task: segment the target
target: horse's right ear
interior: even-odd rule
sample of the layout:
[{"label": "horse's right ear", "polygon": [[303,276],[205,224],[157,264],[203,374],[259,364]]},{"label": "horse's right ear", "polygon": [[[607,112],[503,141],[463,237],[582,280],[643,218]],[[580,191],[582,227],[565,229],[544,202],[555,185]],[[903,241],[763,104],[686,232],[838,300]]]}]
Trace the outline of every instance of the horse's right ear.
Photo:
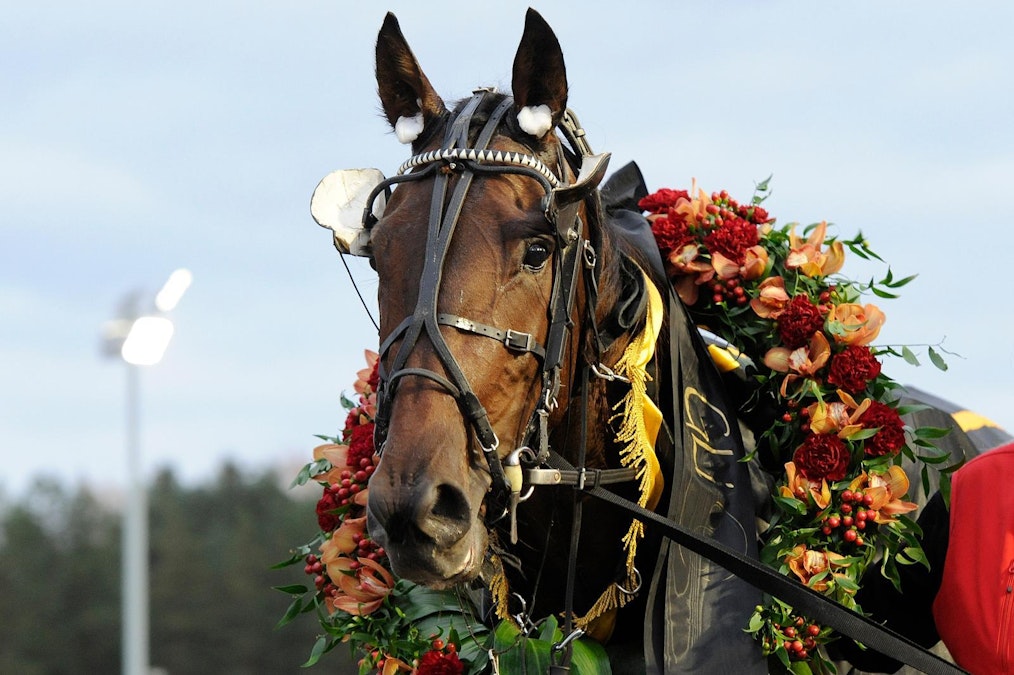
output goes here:
[{"label": "horse's right ear", "polygon": [[376,47],[376,74],[379,94],[385,115],[402,143],[411,143],[417,139],[425,127],[445,112],[444,102],[435,91],[420,67],[401,31],[397,18],[389,11],[379,32]]}]

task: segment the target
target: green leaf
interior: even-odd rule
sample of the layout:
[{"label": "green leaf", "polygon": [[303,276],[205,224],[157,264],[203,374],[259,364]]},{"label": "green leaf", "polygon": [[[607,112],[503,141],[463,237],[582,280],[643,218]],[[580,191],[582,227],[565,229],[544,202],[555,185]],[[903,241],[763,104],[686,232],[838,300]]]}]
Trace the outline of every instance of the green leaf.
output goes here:
[{"label": "green leaf", "polygon": [[902,347],[902,356],[906,362],[910,364],[916,366],[921,365],[918,359],[911,349],[906,346]]},{"label": "green leaf", "polygon": [[913,430],[913,434],[920,439],[936,439],[941,438],[949,434],[951,430],[947,428],[925,426],[923,427],[919,427]]},{"label": "green leaf", "polygon": [[273,589],[289,595],[300,595],[304,594],[309,590],[306,586],[295,584],[294,585],[276,586],[272,587]]},{"label": "green leaf", "polygon": [[575,675],[611,675],[611,669],[606,651],[603,646],[596,642],[579,638],[572,643],[573,648],[571,666]]},{"label": "green leaf", "polygon": [[317,663],[321,657],[328,649],[328,639],[325,635],[318,638],[311,651],[310,655],[307,661],[300,667],[307,668]]},{"label": "green leaf", "polygon": [[281,628],[289,623],[302,612],[303,608],[302,604],[303,600],[303,596],[298,596],[291,603],[283,616],[275,626],[275,629]]},{"label": "green leaf", "polygon": [[948,371],[948,365],[939,353],[932,347],[928,347],[928,354],[931,361],[940,371]]}]

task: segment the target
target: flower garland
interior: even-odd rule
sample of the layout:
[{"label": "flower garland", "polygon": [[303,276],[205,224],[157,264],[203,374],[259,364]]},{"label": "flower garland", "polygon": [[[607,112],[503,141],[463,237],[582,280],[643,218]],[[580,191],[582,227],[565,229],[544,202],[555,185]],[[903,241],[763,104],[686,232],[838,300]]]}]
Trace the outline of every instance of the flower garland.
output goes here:
[{"label": "flower garland", "polygon": [[[947,455],[925,453],[946,430],[907,427],[900,416],[913,409],[899,406],[896,383],[881,372],[880,357],[891,353],[915,362],[910,350],[872,346],[886,318],[877,305],[860,303],[866,291],[887,299],[914,277],[895,279],[889,269],[883,280],[861,284],[840,275],[846,248],[861,258],[880,260],[861,235],[845,241],[828,236],[824,221],[797,232],[796,224],[778,228],[762,205],[769,186],[764,180],[749,204],[740,204],[724,191],[709,195],[693,186],[690,191],[662,189],[642,199],[639,205],[647,214],[671,281],[696,323],[729,341],[758,364],[752,378],[756,387],[744,408],[771,403],[778,412],[757,438],[759,448],[749,459],[762,462],[774,476],[770,519],[763,534],[762,561],[846,606],[862,612],[854,597],[867,570],[877,565],[898,585],[897,564],[927,563],[916,537],[919,529],[907,515],[918,507],[907,499],[909,480],[901,465],[903,458],[931,463],[946,461]],[[832,630],[795,613],[789,606],[773,598],[764,606],[758,606],[746,629],[755,636],[772,667],[799,672],[835,672],[822,646],[836,638]],[[945,367],[939,353],[931,347],[929,357],[939,367]]]},{"label": "flower garland", "polygon": [[[377,460],[373,440],[378,374],[378,353],[365,351],[367,367],[359,371],[354,385],[355,401],[342,396],[342,403],[347,412],[342,432],[336,437],[318,436],[327,442],[313,449],[313,461],[302,468],[292,485],[317,482],[323,490],[315,508],[319,534],[310,542],[293,550],[291,558],[275,566],[279,568],[303,564],[303,571],[314,580],[312,588],[299,584],[275,587],[293,598],[279,625],[285,625],[302,613],[315,612],[324,634],[318,638],[305,665],[310,666],[339,644],[347,643],[358,657],[359,674],[473,675],[487,671],[493,658],[502,672],[545,672],[553,645],[564,639],[553,616],[524,634],[510,621],[501,621],[492,630],[482,622],[472,597],[465,590],[435,591],[393,576],[386,553],[367,533],[365,510],[370,476],[374,473]],[[605,651],[595,643],[581,639],[573,642],[575,673],[590,675],[609,672]]]},{"label": "flower garland", "polygon": [[[861,258],[880,260],[860,234],[850,241],[827,236],[827,223],[812,224],[797,235],[795,224],[778,228],[762,205],[769,188],[764,180],[749,204],[740,204],[724,191],[708,195],[702,190],[660,190],[641,200],[674,288],[698,324],[728,341],[757,365],[750,374],[755,386],[744,408],[770,403],[779,411],[756,437],[758,448],[750,457],[775,476],[761,560],[852,609],[862,611],[854,598],[864,574],[875,565],[898,584],[897,564],[927,563],[916,537],[918,528],[908,515],[917,505],[906,500],[910,482],[900,465],[903,458],[939,465],[948,455],[926,454],[945,429],[906,427],[895,391],[898,385],[882,373],[880,356],[895,355],[917,363],[909,348],[872,347],[886,318],[876,305],[859,303],[866,292],[888,299],[913,278],[895,279],[889,269],[883,280],[861,284],[840,275],[846,248]],[[313,449],[313,461],[302,468],[293,485],[316,481],[323,489],[315,510],[320,534],[277,567],[301,564],[314,584],[276,587],[293,599],[279,626],[304,613],[316,612],[322,631],[305,665],[311,665],[340,643],[348,643],[359,658],[359,673],[457,675],[485,672],[495,658],[503,672],[545,668],[552,644],[562,637],[552,616],[535,633],[523,634],[508,620],[490,629],[478,619],[474,603],[464,591],[433,591],[393,577],[384,550],[367,535],[365,511],[369,478],[377,466],[373,438],[377,383],[377,353],[366,351],[367,367],[357,373],[356,400],[341,397],[347,413],[342,433]],[[833,631],[795,613],[791,607],[774,598],[755,610],[746,629],[754,635],[773,670],[822,673],[835,671],[823,647],[836,638]],[[582,640],[574,641],[574,662],[583,673],[608,672],[608,661],[600,645]],[[929,347],[931,362],[946,367],[937,351]]]}]

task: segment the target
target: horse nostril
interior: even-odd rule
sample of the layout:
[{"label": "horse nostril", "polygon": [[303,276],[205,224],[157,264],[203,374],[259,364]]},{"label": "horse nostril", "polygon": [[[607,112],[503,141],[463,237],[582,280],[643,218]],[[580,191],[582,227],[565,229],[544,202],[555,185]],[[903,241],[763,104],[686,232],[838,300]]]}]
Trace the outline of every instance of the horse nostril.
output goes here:
[{"label": "horse nostril", "polygon": [[450,545],[462,538],[470,527],[471,517],[469,505],[463,492],[458,488],[452,485],[444,483],[436,486],[434,499],[427,513],[425,510],[420,514],[419,528],[439,545]]},{"label": "horse nostril", "polygon": [[466,522],[470,519],[469,507],[462,491],[450,484],[439,484],[436,489],[437,495],[436,500],[431,509],[431,514],[437,517]]}]

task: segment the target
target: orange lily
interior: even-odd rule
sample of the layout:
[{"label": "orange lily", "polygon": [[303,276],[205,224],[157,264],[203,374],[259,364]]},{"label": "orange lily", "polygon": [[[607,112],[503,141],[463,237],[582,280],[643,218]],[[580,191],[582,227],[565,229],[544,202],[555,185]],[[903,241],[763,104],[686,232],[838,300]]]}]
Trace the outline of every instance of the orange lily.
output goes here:
[{"label": "orange lily", "polygon": [[791,299],[785,289],[784,279],[779,276],[765,278],[758,286],[758,297],[752,299],[750,305],[756,314],[762,318],[777,319],[788,305]]},{"label": "orange lily", "polygon": [[[395,584],[395,579],[389,571],[377,562],[368,558],[360,557],[355,560],[343,556],[333,560],[327,567],[327,574],[339,591],[330,598],[332,607],[360,617],[376,611],[391,592]],[[359,565],[353,568],[353,562]]]},{"label": "orange lily", "polygon": [[766,366],[778,372],[788,373],[783,381],[780,392],[783,396],[788,397],[790,385],[800,378],[812,378],[822,368],[827,364],[831,353],[829,344],[822,332],[816,332],[811,338],[809,345],[793,350],[783,347],[776,347],[769,350],[765,355],[763,361]]},{"label": "orange lily", "polygon": [[324,565],[328,565],[327,554],[331,554],[331,558],[335,559],[339,553],[347,555],[357,550],[359,541],[366,533],[366,515],[355,518],[346,517],[334,532],[328,543],[332,544],[323,558]]},{"label": "orange lily", "polygon": [[874,305],[870,304],[863,306],[852,303],[845,303],[834,306],[827,320],[827,330],[834,338],[836,342],[852,345],[867,345],[876,339],[886,318],[882,311]]},{"label": "orange lily", "polygon": [[322,459],[327,459],[332,465],[332,469],[312,477],[319,482],[324,482],[330,484],[335,484],[341,481],[341,472],[352,468],[348,466],[348,445],[329,443],[317,446],[313,450],[313,457],[314,461],[318,461]]},{"label": "orange lily", "polygon": [[711,264],[718,278],[725,280],[739,277],[745,280],[752,280],[762,276],[767,267],[769,256],[766,250],[761,245],[756,245],[744,250],[744,261],[742,265],[717,251],[711,252]]},{"label": "orange lily", "polygon": [[379,354],[371,350],[364,350],[364,354],[367,365],[367,367],[357,372],[357,381],[353,384],[354,390],[362,397],[362,407],[363,411],[371,420],[375,417],[376,407],[376,394],[369,385],[369,380],[373,373],[374,368],[379,358]]},{"label": "orange lily", "polygon": [[[707,221],[707,207],[712,204],[711,198],[701,189],[697,187],[695,177],[688,193],[691,197],[690,199],[682,198],[678,199],[676,205],[672,208],[675,212],[684,216],[685,220],[689,223],[699,224]],[[694,198],[695,191],[697,195]]]},{"label": "orange lily", "polygon": [[790,461],[785,464],[787,484],[779,488],[780,494],[784,497],[791,497],[805,501],[808,494],[819,509],[824,509],[830,504],[831,498],[830,490],[826,480],[815,481],[807,478],[800,472],[798,472],[794,463]]},{"label": "orange lily", "polygon": [[797,269],[808,277],[816,277],[827,276],[839,271],[842,267],[844,262],[844,248],[842,243],[838,241],[833,241],[825,251],[821,250],[826,235],[827,223],[822,221],[814,229],[804,243],[795,233],[795,225],[790,232],[790,251],[786,259],[785,266],[790,269]]},{"label": "orange lily", "polygon": [[689,306],[697,302],[698,294],[698,286],[706,283],[714,277],[715,271],[710,263],[699,258],[700,252],[697,244],[688,244],[671,252],[667,261],[670,267],[670,274],[677,277],[675,285],[678,294],[682,301]]},{"label": "orange lily", "polygon": [[842,390],[837,390],[840,402],[827,403],[820,401],[807,407],[807,413],[811,431],[820,434],[836,433],[839,438],[846,440],[863,429],[862,425],[858,423],[858,419],[865,413],[872,403],[870,399],[865,399],[861,404],[857,404],[853,398],[846,392]]},{"label": "orange lily", "polygon": [[910,512],[918,508],[917,504],[903,500],[909,489],[910,483],[906,473],[900,466],[892,465],[886,473],[862,473],[853,480],[849,487],[853,490],[862,489],[866,495],[871,496],[873,500],[869,507],[876,512],[875,522],[879,524],[895,522],[894,516]]},{"label": "orange lily", "polygon": [[791,570],[802,582],[818,592],[826,591],[829,586],[827,576],[818,581],[813,581],[813,578],[825,572],[830,571],[834,577],[844,577],[845,575],[834,571],[833,569],[847,567],[849,563],[841,563],[845,556],[829,551],[819,551],[807,549],[806,544],[799,544],[786,556],[785,561]]}]

